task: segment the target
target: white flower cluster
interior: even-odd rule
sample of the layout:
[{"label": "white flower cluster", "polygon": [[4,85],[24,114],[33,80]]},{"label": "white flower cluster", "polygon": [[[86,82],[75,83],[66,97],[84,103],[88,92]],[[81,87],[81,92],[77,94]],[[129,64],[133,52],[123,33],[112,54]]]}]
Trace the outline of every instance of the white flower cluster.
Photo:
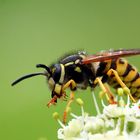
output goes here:
[{"label": "white flower cluster", "polygon": [[[75,114],[71,113],[70,114],[74,117],[71,121],[70,120],[66,126],[62,124],[60,120],[58,118],[58,121],[62,127],[58,131],[58,139],[63,140],[134,140],[139,140],[140,138],[140,100],[136,103],[130,103],[129,96],[126,104],[122,96],[119,96],[117,100],[117,104],[113,104],[105,105],[102,99],[103,111],[103,113],[100,113],[95,97],[93,92],[94,101],[96,110],[97,110],[97,115],[95,116],[89,116],[88,114],[84,112],[83,107],[83,103],[81,104],[79,103],[81,107],[82,112],[82,116],[76,116]],[[81,100],[80,98],[76,101]]]}]

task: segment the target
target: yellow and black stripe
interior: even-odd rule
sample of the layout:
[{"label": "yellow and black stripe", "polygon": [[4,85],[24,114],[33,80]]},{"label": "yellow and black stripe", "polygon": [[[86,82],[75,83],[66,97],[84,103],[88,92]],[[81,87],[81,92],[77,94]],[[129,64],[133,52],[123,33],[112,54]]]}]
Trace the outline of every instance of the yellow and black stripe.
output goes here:
[{"label": "yellow and black stripe", "polygon": [[[121,79],[130,90],[130,91],[132,95],[135,99],[140,98],[140,75],[135,67],[129,64],[127,60],[120,58],[119,58],[116,60],[117,59],[105,61],[104,62],[100,62],[100,66],[98,71],[99,73],[99,70],[101,75],[105,75],[110,69],[114,69],[118,74]],[[105,82],[106,82],[113,87],[116,88],[120,87],[119,83],[116,81],[116,77],[113,75],[110,76],[112,77],[106,77]]]}]

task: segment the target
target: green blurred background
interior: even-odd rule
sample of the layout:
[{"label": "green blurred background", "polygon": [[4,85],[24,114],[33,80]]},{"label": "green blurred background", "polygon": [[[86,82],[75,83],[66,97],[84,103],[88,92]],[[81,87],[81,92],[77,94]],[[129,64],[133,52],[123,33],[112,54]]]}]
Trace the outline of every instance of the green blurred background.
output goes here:
[{"label": "green blurred background", "polygon": [[[101,50],[125,48],[140,48],[140,0],[61,0],[0,0],[0,62],[1,66],[0,75],[0,140],[57,140],[57,130],[59,126],[56,121],[52,118],[52,113],[56,111],[62,116],[66,103],[64,102],[58,102],[57,106],[53,106],[48,109],[45,104],[50,100],[50,93],[43,77],[39,76],[25,81],[14,87],[10,86],[11,82],[22,75],[34,72],[42,71],[42,69],[35,69],[35,64],[42,63],[49,65],[56,62],[59,57],[74,50],[85,50],[91,54],[95,53]],[[90,90],[85,91],[77,91],[77,97],[83,98],[85,103],[85,110],[91,114],[95,114],[94,106],[91,97]],[[140,69],[140,65],[138,63],[140,59],[140,56],[129,58],[130,62],[132,63]],[[80,108],[74,103],[72,107],[74,113],[80,114]]]}]

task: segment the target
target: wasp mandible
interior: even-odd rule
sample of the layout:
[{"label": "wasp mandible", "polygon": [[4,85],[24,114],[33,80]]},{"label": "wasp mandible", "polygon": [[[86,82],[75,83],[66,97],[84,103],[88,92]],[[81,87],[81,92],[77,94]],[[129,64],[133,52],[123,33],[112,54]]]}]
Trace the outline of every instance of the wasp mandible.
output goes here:
[{"label": "wasp mandible", "polygon": [[60,98],[65,99],[67,95],[66,94],[66,88],[70,88],[72,92],[68,104],[69,106],[73,98],[74,94],[73,91],[74,91],[78,88],[82,89],[86,89],[87,87],[91,87],[92,89],[98,85],[102,88],[103,92],[109,96],[108,101],[113,104],[114,100],[112,94],[108,93],[108,91],[105,83],[115,88],[115,89],[119,87],[125,88],[126,87],[130,89],[130,93],[129,95],[132,101],[136,102],[135,101],[140,98],[140,75],[135,67],[134,67],[130,64],[123,58],[121,57],[125,57],[135,55],[139,55],[140,53],[140,49],[129,49],[127,50],[120,50],[110,51],[112,50],[97,53],[97,54],[92,55],[88,55],[83,51],[73,54],[67,56],[58,61],[57,63],[50,66],[49,67],[43,64],[37,64],[36,67],[45,69],[45,71],[40,73],[35,73],[23,76],[12,83],[12,86],[18,83],[23,80],[34,76],[41,75],[45,76],[47,79],[49,87],[51,91],[51,96],[52,98],[48,104],[48,106],[49,106],[56,103],[58,98]]}]

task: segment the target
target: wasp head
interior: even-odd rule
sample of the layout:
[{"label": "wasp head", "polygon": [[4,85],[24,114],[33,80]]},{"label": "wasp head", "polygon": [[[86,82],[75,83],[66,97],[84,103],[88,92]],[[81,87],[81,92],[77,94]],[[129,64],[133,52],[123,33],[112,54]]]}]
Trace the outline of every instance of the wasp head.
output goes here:
[{"label": "wasp head", "polygon": [[51,97],[54,98],[55,96],[55,102],[57,102],[57,98],[60,98],[62,95],[62,84],[60,82],[60,78],[62,74],[61,73],[62,69],[61,71],[61,64],[55,64],[49,67],[46,67],[46,66],[42,64],[38,64],[37,67],[37,68],[42,67],[40,68],[45,68],[45,72],[44,73],[47,77],[47,79],[48,85],[50,89],[52,92]]},{"label": "wasp head", "polygon": [[59,98],[63,95],[61,94],[62,92],[62,85],[59,83],[61,75],[61,68],[60,64],[55,64],[50,67],[47,66],[43,64],[37,64],[36,66],[37,68],[41,68],[45,69],[45,71],[41,73],[34,73],[23,76],[13,82],[12,85],[13,86],[22,81],[28,78],[30,78],[34,76],[41,75],[46,76],[50,90],[52,91],[51,97],[53,98],[54,96],[57,97],[55,101],[56,102],[57,102],[57,98]]}]

